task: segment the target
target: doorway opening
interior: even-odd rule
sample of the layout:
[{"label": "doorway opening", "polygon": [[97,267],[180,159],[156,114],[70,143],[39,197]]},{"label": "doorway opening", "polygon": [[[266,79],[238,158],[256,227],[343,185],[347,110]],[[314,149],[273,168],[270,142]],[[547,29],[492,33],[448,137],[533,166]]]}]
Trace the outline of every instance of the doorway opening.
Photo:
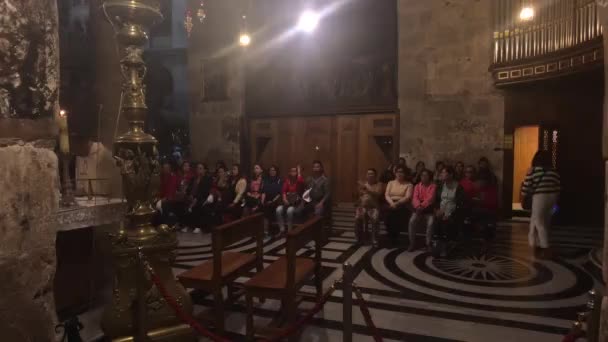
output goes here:
[{"label": "doorway opening", "polygon": [[513,178],[513,200],[512,207],[513,211],[522,211],[523,209],[521,204],[520,195],[521,185],[525,178],[527,172],[531,165],[533,158],[539,147],[539,134],[540,128],[537,124],[533,126],[524,126],[516,128],[514,134],[514,159],[513,163],[514,167]]}]

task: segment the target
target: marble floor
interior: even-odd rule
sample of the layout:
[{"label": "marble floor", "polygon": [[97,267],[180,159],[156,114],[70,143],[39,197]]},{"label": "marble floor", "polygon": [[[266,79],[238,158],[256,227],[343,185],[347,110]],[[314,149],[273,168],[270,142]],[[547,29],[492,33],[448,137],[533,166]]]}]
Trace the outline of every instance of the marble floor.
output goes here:
[{"label": "marble floor", "polygon": [[[552,342],[559,341],[568,330],[577,312],[582,310],[588,299],[587,291],[600,286],[599,274],[589,257],[592,248],[600,246],[603,237],[599,229],[575,227],[555,227],[551,234],[551,242],[559,256],[553,261],[535,260],[527,247],[527,224],[523,222],[504,222],[499,224],[496,241],[490,253],[481,256],[477,245],[454,251],[454,256],[448,259],[436,259],[422,250],[411,253],[406,252],[408,238],[404,235],[396,247],[382,242],[378,248],[354,246],[353,206],[341,206],[334,209],[333,233],[322,251],[324,286],[325,290],[342,275],[342,263],[348,262],[354,265],[355,279],[369,305],[374,321],[386,341],[520,341]],[[323,309],[304,331],[302,341],[342,341],[342,293],[337,289]],[[205,234],[179,233],[180,244],[174,270],[177,275],[210,257],[210,236]],[[244,333],[245,318],[243,301],[229,307],[228,326],[231,339],[241,340]],[[285,253],[284,239],[266,238],[264,263],[269,264]],[[353,309],[354,341],[373,341],[357,305]],[[278,303],[267,300],[263,305],[256,304],[256,322],[268,321],[277,314]],[[211,303],[206,294],[195,293],[196,311],[202,310]],[[253,241],[242,241],[231,248],[241,251],[253,250]],[[315,303],[303,302],[301,309],[311,308]],[[305,286],[305,291],[313,291],[312,286]],[[312,251],[304,249],[300,252],[305,255]]]}]

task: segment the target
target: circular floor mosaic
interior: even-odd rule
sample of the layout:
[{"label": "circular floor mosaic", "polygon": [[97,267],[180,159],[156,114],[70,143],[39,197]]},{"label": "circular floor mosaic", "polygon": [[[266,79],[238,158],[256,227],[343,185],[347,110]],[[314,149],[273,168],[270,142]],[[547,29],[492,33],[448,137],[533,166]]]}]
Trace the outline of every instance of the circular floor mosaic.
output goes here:
[{"label": "circular floor mosaic", "polygon": [[461,252],[449,258],[435,258],[429,253],[409,253],[402,249],[380,249],[371,253],[369,261],[372,276],[385,285],[402,292],[417,292],[446,300],[473,305],[483,305],[518,308],[556,308],[578,306],[586,301],[586,291],[593,287],[594,282],[590,275],[578,266],[565,261],[538,261],[505,254],[480,255],[471,253]]}]

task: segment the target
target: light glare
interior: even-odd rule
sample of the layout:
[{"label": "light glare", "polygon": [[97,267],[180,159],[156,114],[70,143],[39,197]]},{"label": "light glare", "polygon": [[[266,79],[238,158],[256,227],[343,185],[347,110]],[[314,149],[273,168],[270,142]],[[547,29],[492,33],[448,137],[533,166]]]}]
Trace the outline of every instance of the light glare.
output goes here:
[{"label": "light glare", "polygon": [[250,45],[251,41],[251,37],[248,34],[244,33],[245,34],[241,34],[239,38],[239,44],[242,46],[246,46]]},{"label": "light glare", "polygon": [[300,17],[297,25],[298,29],[305,32],[309,32],[309,33],[314,31],[318,25],[319,21],[319,16],[318,14],[314,12],[309,10],[302,13]]},{"label": "light glare", "polygon": [[523,7],[520,13],[520,19],[523,21],[528,21],[532,19],[533,19],[534,15],[535,15],[533,7]]}]

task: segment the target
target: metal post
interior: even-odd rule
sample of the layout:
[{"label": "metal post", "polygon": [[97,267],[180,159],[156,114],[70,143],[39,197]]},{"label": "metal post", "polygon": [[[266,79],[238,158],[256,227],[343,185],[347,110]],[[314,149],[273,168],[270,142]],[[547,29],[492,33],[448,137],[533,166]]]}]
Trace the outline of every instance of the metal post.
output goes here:
[{"label": "metal post", "polygon": [[347,262],[343,264],[343,332],[343,342],[352,342],[353,329],[352,322],[352,294],[353,270],[352,265]]}]

